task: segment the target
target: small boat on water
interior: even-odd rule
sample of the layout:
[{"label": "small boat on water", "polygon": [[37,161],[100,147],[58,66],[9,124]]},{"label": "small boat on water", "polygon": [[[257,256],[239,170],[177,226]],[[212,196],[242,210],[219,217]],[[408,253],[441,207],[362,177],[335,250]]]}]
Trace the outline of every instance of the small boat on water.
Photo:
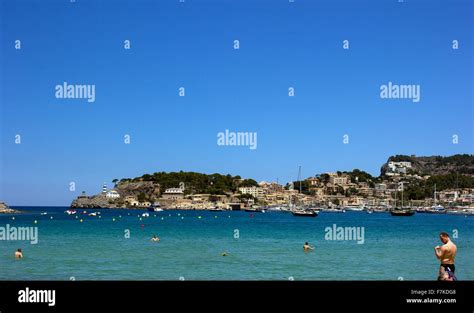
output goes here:
[{"label": "small boat on water", "polygon": [[40,215],[47,215],[49,213],[45,212],[41,212]]},{"label": "small boat on water", "polygon": [[319,213],[315,210],[306,209],[300,208],[294,208],[291,212],[294,216],[305,217],[316,217],[318,214]]},{"label": "small boat on water", "polygon": [[160,203],[158,202],[156,202],[152,204],[147,208],[148,211],[153,212],[161,212],[164,210],[161,207]]},{"label": "small boat on water", "polygon": [[346,211],[345,209],[331,208],[324,208],[326,209],[322,209],[321,212],[328,213],[345,213]]},{"label": "small boat on water", "polygon": [[74,215],[78,212],[75,210],[66,210],[65,213],[69,215]]},{"label": "small boat on water", "polygon": [[267,206],[266,209],[268,211],[273,211],[278,212],[283,211],[282,207],[278,206]]},{"label": "small boat on water", "polygon": [[209,208],[209,211],[224,211],[224,209],[217,207],[213,207]]},{"label": "small boat on water", "polygon": [[348,205],[350,206],[346,206],[344,209],[348,211],[362,211],[364,210],[364,206],[354,206]]},{"label": "small boat on water", "polygon": [[97,216],[98,213],[101,214],[98,212],[93,212],[88,215],[90,216]]},{"label": "small boat on water", "polygon": [[415,214],[415,211],[408,209],[396,208],[390,211],[390,212],[392,216],[411,216]]},{"label": "small boat on water", "polygon": [[265,213],[265,212],[264,208],[255,206],[252,206],[254,207],[250,207],[243,210],[246,212],[261,213]]},{"label": "small boat on water", "polygon": [[463,212],[465,216],[474,216],[474,209],[470,208],[471,209],[464,209]]},{"label": "small boat on water", "polygon": [[243,210],[246,212],[257,213],[265,213],[265,210],[263,209],[249,209],[251,208]]},{"label": "small boat on water", "polygon": [[147,212],[143,213],[142,212],[142,217],[149,217],[149,213]]}]

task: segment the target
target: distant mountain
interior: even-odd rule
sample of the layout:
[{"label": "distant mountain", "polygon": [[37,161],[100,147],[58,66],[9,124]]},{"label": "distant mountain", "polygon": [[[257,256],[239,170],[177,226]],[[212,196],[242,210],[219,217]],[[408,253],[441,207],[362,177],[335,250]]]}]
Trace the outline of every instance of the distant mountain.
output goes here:
[{"label": "distant mountain", "polygon": [[421,175],[443,175],[455,173],[462,175],[474,176],[474,155],[466,154],[458,154],[451,156],[444,157],[442,156],[422,156],[422,157],[403,155],[397,155],[389,157],[386,163],[381,167],[381,175],[384,175],[389,169],[388,165],[389,161],[398,162],[406,161],[411,162],[412,168],[408,170],[408,173],[415,173]]}]

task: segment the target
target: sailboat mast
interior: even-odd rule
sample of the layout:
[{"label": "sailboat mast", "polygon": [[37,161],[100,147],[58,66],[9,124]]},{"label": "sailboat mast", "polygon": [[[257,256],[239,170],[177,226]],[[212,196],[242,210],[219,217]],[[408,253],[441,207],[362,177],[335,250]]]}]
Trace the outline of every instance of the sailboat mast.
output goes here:
[{"label": "sailboat mast", "polygon": [[301,195],[302,190],[301,177],[301,166],[299,166],[298,176],[299,188],[299,192]]},{"label": "sailboat mast", "polygon": [[403,203],[404,197],[403,196],[404,186],[402,181],[401,185],[402,187],[402,209],[403,207]]}]

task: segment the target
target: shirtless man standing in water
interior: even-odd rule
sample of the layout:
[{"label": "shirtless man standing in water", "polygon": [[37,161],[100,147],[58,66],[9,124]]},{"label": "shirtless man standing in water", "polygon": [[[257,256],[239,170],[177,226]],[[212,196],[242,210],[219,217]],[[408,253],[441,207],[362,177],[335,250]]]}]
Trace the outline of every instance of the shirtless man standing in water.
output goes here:
[{"label": "shirtless man standing in water", "polygon": [[456,255],[457,249],[456,245],[450,240],[449,235],[445,232],[440,232],[440,239],[443,244],[442,246],[436,246],[434,249],[436,257],[440,260],[440,266],[438,280],[453,280],[449,276],[447,272],[448,268],[454,275],[455,269],[454,260]]}]

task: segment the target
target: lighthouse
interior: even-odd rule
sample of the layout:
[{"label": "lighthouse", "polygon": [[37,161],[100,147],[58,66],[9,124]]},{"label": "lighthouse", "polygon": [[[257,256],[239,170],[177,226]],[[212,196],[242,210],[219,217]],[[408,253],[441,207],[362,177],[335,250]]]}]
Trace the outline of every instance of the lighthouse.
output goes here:
[{"label": "lighthouse", "polygon": [[102,188],[102,192],[104,195],[107,191],[107,187],[105,181]]}]

